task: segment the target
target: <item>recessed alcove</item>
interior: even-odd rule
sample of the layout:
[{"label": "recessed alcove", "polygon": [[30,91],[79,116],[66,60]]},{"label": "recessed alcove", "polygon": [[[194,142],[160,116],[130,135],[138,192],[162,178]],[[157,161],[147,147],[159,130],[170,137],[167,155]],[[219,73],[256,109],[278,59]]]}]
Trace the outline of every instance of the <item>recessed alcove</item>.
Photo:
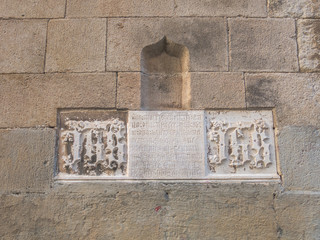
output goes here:
[{"label": "recessed alcove", "polygon": [[189,51],[187,47],[169,40],[166,36],[157,43],[144,47],[141,53],[141,108],[145,110],[159,110],[182,109],[190,109],[190,92],[189,55]]}]

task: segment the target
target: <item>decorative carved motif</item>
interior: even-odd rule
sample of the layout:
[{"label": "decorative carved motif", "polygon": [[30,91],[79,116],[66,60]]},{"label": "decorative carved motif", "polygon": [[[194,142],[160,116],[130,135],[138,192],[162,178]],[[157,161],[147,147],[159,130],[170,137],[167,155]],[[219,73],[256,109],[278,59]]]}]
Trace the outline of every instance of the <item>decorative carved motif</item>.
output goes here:
[{"label": "decorative carved motif", "polygon": [[61,129],[60,145],[60,159],[62,159],[65,172],[72,174],[97,176],[96,175],[126,175],[126,130],[124,122],[117,119],[111,119],[106,121],[78,121],[70,120],[66,121],[65,126],[66,129]]},{"label": "decorative carved motif", "polygon": [[230,172],[236,172],[238,167],[243,167],[246,165],[251,169],[261,169],[268,168],[272,163],[270,150],[271,144],[270,134],[272,134],[272,127],[261,118],[257,119],[252,119],[252,121],[243,121],[235,122],[211,118],[209,119],[207,132],[208,142],[208,164],[211,171],[215,173],[219,166],[228,164]]}]

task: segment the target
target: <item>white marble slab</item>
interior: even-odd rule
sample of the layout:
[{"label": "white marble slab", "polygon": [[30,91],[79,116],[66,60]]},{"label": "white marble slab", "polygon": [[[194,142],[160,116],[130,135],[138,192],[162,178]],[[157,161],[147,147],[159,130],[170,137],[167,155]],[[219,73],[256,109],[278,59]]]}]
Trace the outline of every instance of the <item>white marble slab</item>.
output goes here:
[{"label": "white marble slab", "polygon": [[69,112],[61,115],[62,121],[60,125],[58,158],[59,174],[56,179],[63,180],[143,180],[170,180],[174,181],[183,180],[249,180],[253,181],[278,179],[276,152],[272,111],[135,111],[123,112],[113,111],[92,111]]},{"label": "white marble slab", "polygon": [[130,111],[128,122],[128,176],[135,179],[197,179],[205,177],[206,156],[205,151],[205,140],[204,111]]}]

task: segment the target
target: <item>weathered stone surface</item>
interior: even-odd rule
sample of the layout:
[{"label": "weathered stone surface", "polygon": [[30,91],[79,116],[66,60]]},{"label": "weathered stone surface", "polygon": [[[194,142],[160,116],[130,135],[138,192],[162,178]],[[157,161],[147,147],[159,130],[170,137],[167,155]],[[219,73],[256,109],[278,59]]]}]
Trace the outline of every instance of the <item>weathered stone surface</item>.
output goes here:
[{"label": "weathered stone surface", "polygon": [[286,192],[283,194],[279,194],[275,199],[275,209],[277,217],[277,225],[278,239],[306,239],[315,240],[319,239],[320,233],[320,193],[318,192],[296,191],[298,192]]},{"label": "weathered stone surface", "polygon": [[273,115],[271,111],[208,111],[206,115],[207,141],[206,145],[208,150],[207,155],[208,171],[208,178],[241,179],[251,178],[256,179],[264,179],[273,178],[278,179],[276,158],[275,153],[275,146],[273,126]]},{"label": "weathered stone surface", "polygon": [[[301,71],[312,72],[320,72],[320,20],[298,20],[298,37],[299,55],[299,59]],[[319,11],[320,13],[320,8]]]},{"label": "weathered stone surface", "polygon": [[314,18],[312,17],[319,18],[320,16],[320,2],[317,0],[269,0],[269,15],[272,17],[290,17],[301,18],[299,17],[306,18]]},{"label": "weathered stone surface", "polygon": [[140,76],[141,76],[140,72],[135,72],[129,73],[121,72],[123,73],[118,73],[117,94],[117,108],[120,109],[125,109],[136,110],[140,109],[140,89],[141,85]]},{"label": "weathered stone surface", "polygon": [[0,17],[3,18],[53,18],[64,17],[65,8],[65,4],[66,0],[45,0],[47,1],[39,0],[5,0],[0,2]]},{"label": "weathered stone surface", "polygon": [[127,175],[127,111],[103,110],[66,110],[60,112],[59,121],[59,139],[58,164],[59,178],[78,177],[95,177],[100,178],[117,177],[121,178]]},{"label": "weathered stone surface", "polygon": [[5,192],[27,192],[25,191],[34,192],[40,192],[48,190],[52,182],[53,176],[54,151],[55,143],[55,129],[16,129],[14,130],[0,130],[0,165],[1,163],[0,172],[0,191]]},{"label": "weathered stone surface", "polygon": [[297,48],[295,28],[295,23],[293,19],[229,19],[230,41],[230,67],[232,71],[266,71],[289,72],[298,71]]},{"label": "weathered stone surface", "polygon": [[[141,74],[141,108],[145,110],[159,110],[180,109],[189,108],[189,101],[186,107],[183,105],[184,97],[188,98],[186,102],[190,99],[190,91],[187,92],[187,94],[184,94],[184,90],[185,82],[188,82],[190,84],[190,74],[149,74]],[[187,89],[191,89],[188,85]]]},{"label": "weathered stone surface", "polygon": [[140,71],[140,62],[141,52],[144,47],[157,42],[165,36],[176,43],[187,47],[190,53],[190,71],[222,71],[227,70],[227,38],[226,23],[224,19],[220,18],[128,18],[108,19],[107,68],[108,71]]},{"label": "weathered stone surface", "polygon": [[245,96],[244,83],[243,78],[241,73],[191,73],[191,108],[194,109],[219,108],[245,108]]},{"label": "weathered stone surface", "polygon": [[206,174],[205,154],[205,148],[204,111],[130,111],[128,122],[128,177],[136,179],[197,179],[204,178]]},{"label": "weathered stone surface", "polygon": [[292,74],[246,74],[245,80],[246,84],[246,100],[248,108],[262,108],[264,107],[271,108],[275,107],[275,119],[276,117],[275,125],[280,129],[286,126],[294,125],[298,126],[309,125],[320,126],[320,81],[319,74],[307,74],[303,73],[299,74]]},{"label": "weathered stone surface", "polygon": [[116,75],[113,73],[100,74],[50,74],[22,75],[18,74],[4,75],[0,75],[0,127],[30,127],[39,125],[56,126],[57,108],[115,108]]},{"label": "weathered stone surface", "polygon": [[53,20],[49,21],[48,28],[47,53],[46,56],[46,72],[86,72],[105,71],[105,59],[106,37],[106,19],[64,19],[60,20]]},{"label": "weathered stone surface", "polygon": [[266,0],[237,0],[221,1],[217,0],[205,1],[176,0],[175,0],[175,14],[181,16],[242,16],[259,17],[263,17],[267,15],[266,6]]},{"label": "weathered stone surface", "polygon": [[280,167],[282,173],[284,186],[286,189],[295,190],[320,190],[320,168],[319,164],[320,148],[320,131],[319,127],[307,126],[295,126],[293,127],[286,127],[281,130],[278,135],[278,136]]},{"label": "weathered stone surface", "polygon": [[0,69],[0,73],[23,73],[21,72],[36,73],[43,72],[44,66],[46,37],[47,21],[45,20],[0,20]]},{"label": "weathered stone surface", "polygon": [[141,0],[137,1],[131,0],[93,0],[89,1],[83,0],[68,0],[67,11],[67,17],[106,17],[145,16],[172,16],[173,14],[174,4],[172,0],[164,0],[160,1],[154,0]]},{"label": "weathered stone surface", "polygon": [[51,193],[38,195],[1,195],[1,203],[0,214],[5,219],[0,226],[0,238],[5,239],[78,239],[179,239],[226,239],[277,239],[277,229],[275,213],[273,206],[273,192],[277,189],[276,185],[249,184],[185,183],[154,183],[150,182],[140,183],[121,183],[81,183],[65,184],[55,187]]}]

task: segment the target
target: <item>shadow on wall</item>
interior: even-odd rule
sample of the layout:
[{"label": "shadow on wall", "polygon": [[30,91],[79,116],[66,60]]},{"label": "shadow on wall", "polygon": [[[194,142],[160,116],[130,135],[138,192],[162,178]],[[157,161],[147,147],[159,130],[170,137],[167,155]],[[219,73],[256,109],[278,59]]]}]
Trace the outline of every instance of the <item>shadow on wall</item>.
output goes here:
[{"label": "shadow on wall", "polygon": [[141,109],[146,110],[159,110],[182,109],[190,109],[191,94],[189,66],[190,57],[188,48],[182,45],[176,43],[170,40],[166,36],[158,42],[154,44],[144,47],[141,53]]}]

